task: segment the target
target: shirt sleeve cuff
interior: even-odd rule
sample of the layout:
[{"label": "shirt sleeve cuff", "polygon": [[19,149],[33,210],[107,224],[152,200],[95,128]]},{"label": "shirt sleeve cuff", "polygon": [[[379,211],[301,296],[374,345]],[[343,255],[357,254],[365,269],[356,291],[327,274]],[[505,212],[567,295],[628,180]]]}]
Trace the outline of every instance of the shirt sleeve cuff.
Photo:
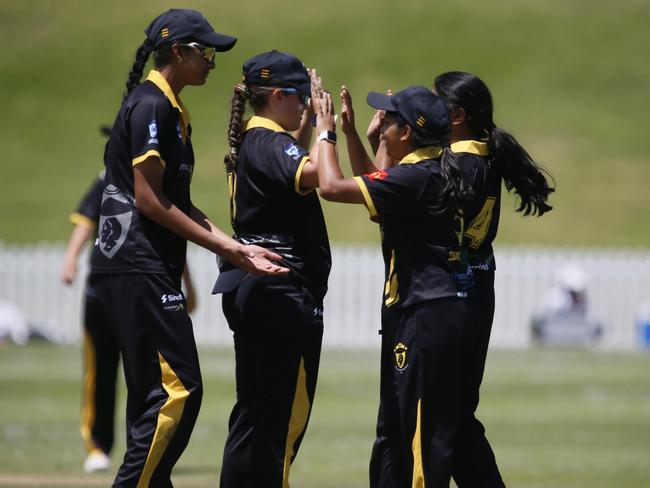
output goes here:
[{"label": "shirt sleeve cuff", "polygon": [[152,156],[154,156],[158,158],[164,169],[166,165],[166,164],[164,160],[161,158],[160,153],[156,150],[150,150],[148,151],[142,155],[137,157],[132,160],[132,165],[134,166],[145,161],[147,159]]},{"label": "shirt sleeve cuff", "polygon": [[310,161],[309,156],[304,156],[301,161],[295,174],[294,184],[295,190],[298,194],[302,195],[306,195],[313,191],[313,189],[302,190],[300,182],[301,175],[305,165]]},{"label": "shirt sleeve cuff", "polygon": [[362,178],[362,177],[357,176],[353,178],[358,185],[360,189],[364,199],[365,205],[369,212],[371,218],[378,216],[378,213],[368,190],[367,186]]},{"label": "shirt sleeve cuff", "polygon": [[77,212],[70,214],[69,220],[75,225],[77,225],[93,230],[97,228],[97,223],[92,219]]}]

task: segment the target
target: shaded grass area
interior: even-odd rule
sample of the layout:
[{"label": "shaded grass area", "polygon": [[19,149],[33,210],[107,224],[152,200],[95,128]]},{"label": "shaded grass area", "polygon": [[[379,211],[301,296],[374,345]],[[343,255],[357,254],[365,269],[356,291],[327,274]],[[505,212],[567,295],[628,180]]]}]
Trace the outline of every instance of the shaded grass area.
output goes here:
[{"label": "shaded grass area", "polygon": [[[204,88],[187,88],[182,97],[192,112],[197,166],[193,183],[194,200],[222,227],[228,228],[226,188],[222,160],[225,151],[230,87],[239,80],[241,63],[249,56],[273,48],[294,52],[309,65],[319,67],[331,91],[346,82],[355,97],[359,126],[363,130],[371,112],[363,102],[368,91],[402,88],[412,83],[430,86],[436,73],[456,68],[474,72],[486,80],[494,93],[497,124],[512,131],[557,180],[556,210],[542,219],[524,219],[513,213],[514,199],[506,197],[499,242],[587,244],[648,245],[650,228],[638,223],[650,220],[650,207],[645,196],[650,139],[646,135],[646,115],[650,109],[646,88],[650,65],[642,62],[650,37],[645,20],[650,13],[650,4],[638,0],[506,1],[459,0],[451,3],[416,1],[396,3],[386,0],[330,1],[326,8],[307,2],[211,2],[194,0],[184,5],[202,10],[218,30],[239,36],[236,49],[217,58],[217,67]],[[3,138],[2,177],[0,197],[0,239],[15,242],[64,239],[70,230],[65,219],[101,165],[103,141],[96,128],[113,120],[133,57],[148,22],[161,11],[177,4],[167,0],[134,2],[116,0],[100,6],[80,0],[18,2],[10,0],[0,4],[0,28],[7,39],[16,39],[0,67],[6,114],[0,121]],[[327,204],[325,213],[332,238],[339,241],[374,241],[378,233],[362,210]]]},{"label": "shaded grass area", "polygon": [[[507,485],[528,488],[550,487],[593,488],[643,486],[650,475],[648,463],[650,430],[650,355],[545,350],[524,351],[492,351],[489,357],[479,416],[485,424]],[[77,348],[33,345],[26,348],[0,350],[0,387],[2,391],[0,426],[0,486],[107,486],[112,475],[81,475],[83,454],[78,432],[80,397],[80,352]],[[330,349],[323,354],[319,384],[311,424],[292,472],[292,487],[353,488],[367,486],[367,465],[373,440],[378,390],[377,352]],[[201,413],[190,444],[178,464],[173,478],[177,486],[198,487],[216,486],[228,415],[234,398],[233,352],[219,349],[203,349],[201,355],[205,392]],[[113,462],[116,467],[124,450],[123,419],[124,394],[120,396]]]}]

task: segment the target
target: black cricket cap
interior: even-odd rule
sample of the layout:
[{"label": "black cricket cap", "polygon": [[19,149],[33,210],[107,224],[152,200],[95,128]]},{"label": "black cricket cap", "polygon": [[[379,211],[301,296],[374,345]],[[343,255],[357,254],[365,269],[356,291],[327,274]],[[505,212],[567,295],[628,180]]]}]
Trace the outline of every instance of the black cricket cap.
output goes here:
[{"label": "black cricket cap", "polygon": [[450,122],[447,110],[442,99],[436,95],[429,89],[422,86],[411,86],[398,92],[391,96],[374,92],[368,93],[367,102],[371,107],[389,112],[397,112],[411,127],[416,135],[423,140],[433,139],[450,131]]},{"label": "black cricket cap", "polygon": [[307,96],[311,96],[311,85],[309,73],[302,62],[296,56],[274,50],[257,55],[251,58],[244,63],[243,68],[244,82],[251,85],[285,88],[293,88],[297,90],[302,94]]},{"label": "black cricket cap", "polygon": [[145,31],[148,39],[156,50],[175,41],[195,40],[206,46],[213,47],[222,52],[229,50],[236,44],[237,38],[217,33],[204,16],[200,12],[190,9],[170,9],[154,19]]}]

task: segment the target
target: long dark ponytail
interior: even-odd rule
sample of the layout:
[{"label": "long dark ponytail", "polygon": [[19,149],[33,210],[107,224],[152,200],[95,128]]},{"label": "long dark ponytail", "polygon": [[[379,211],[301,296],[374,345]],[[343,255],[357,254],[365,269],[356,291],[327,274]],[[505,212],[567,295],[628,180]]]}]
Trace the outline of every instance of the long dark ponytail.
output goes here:
[{"label": "long dark ponytail", "polygon": [[154,50],[153,46],[149,39],[145,39],[141,45],[137,49],[134,62],[128,76],[126,84],[126,89],[123,95],[123,100],[125,100],[128,96],[140,83],[144,68],[150,55]]},{"label": "long dark ponytail", "polygon": [[481,79],[469,73],[454,71],[437,76],[434,83],[435,91],[444,100],[449,112],[462,108],[466,115],[465,119],[475,137],[479,139],[487,138],[491,164],[504,180],[506,188],[509,192],[514,189],[520,200],[517,210],[525,215],[542,215],[553,208],[547,202],[549,195],[556,190],[549,184],[549,180],[553,181],[552,176],[543,168],[539,166],[511,134],[495,125],[493,121],[493,103],[489,89]]}]

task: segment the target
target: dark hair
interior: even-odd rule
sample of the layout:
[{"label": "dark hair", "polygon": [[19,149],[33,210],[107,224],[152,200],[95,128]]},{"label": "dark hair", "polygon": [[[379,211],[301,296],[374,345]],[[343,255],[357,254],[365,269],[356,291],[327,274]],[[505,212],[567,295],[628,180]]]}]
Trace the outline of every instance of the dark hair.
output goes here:
[{"label": "dark hair", "polygon": [[149,56],[154,50],[153,46],[149,39],[145,39],[141,45],[138,48],[135,55],[135,60],[129,73],[126,84],[126,90],[123,95],[123,100],[125,100],[128,96],[140,83],[144,68],[149,57]]},{"label": "dark hair", "polygon": [[228,173],[233,172],[238,162],[238,153],[243,137],[243,119],[246,107],[247,100],[254,111],[260,110],[266,105],[269,92],[269,88],[261,88],[243,83],[239,83],[234,86],[234,92],[231,103],[231,113],[228,131],[229,153],[224,156],[224,162]]},{"label": "dark hair", "polygon": [[489,89],[481,79],[469,73],[454,71],[444,73],[436,77],[434,84],[435,91],[444,101],[449,111],[464,109],[466,116],[465,120],[476,138],[483,139],[487,138],[491,165],[503,178],[506,188],[509,192],[514,189],[520,200],[517,210],[525,215],[542,215],[553,208],[547,202],[549,195],[556,190],[549,184],[548,178],[555,183],[549,172],[537,164],[511,134],[495,125],[493,121],[493,103]]},{"label": "dark hair", "polygon": [[[435,214],[441,214],[451,211],[455,213],[460,213],[461,208],[473,198],[473,191],[470,185],[468,184],[462,171],[458,164],[456,155],[450,150],[449,136],[449,132],[438,135],[428,139],[423,138],[412,131],[411,134],[411,141],[416,148],[435,146],[440,146],[443,150],[440,160],[441,175],[443,180],[443,187],[438,201],[429,207],[430,211]],[[386,115],[394,120],[401,127],[409,124],[396,112],[387,112]]]},{"label": "dark hair", "polygon": [[[126,90],[122,96],[124,101],[128,96],[140,83],[144,68],[152,52],[154,59],[154,64],[156,68],[169,64],[172,60],[172,55],[171,45],[166,45],[156,50],[150,40],[146,38],[136,51],[135,60],[129,73],[126,85]],[[190,49],[184,46],[180,46],[184,50]],[[184,41],[177,41],[180,42],[186,42]]]}]

